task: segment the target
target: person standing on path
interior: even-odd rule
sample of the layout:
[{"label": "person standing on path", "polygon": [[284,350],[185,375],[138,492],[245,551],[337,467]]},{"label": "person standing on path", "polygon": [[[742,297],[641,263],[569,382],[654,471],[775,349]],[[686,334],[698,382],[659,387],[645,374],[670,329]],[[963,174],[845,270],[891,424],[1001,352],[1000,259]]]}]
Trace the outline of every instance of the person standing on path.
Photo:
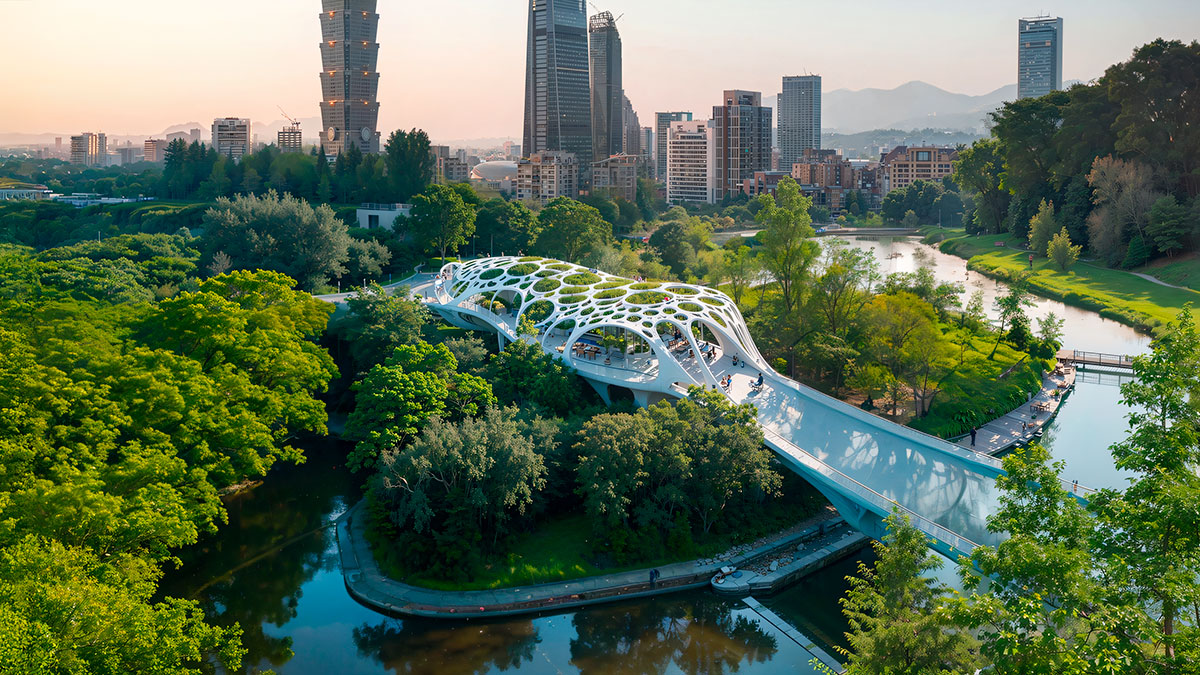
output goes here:
[{"label": "person standing on path", "polygon": [[971,447],[975,447],[976,443],[977,435],[977,428],[973,426],[970,432],[971,443]]}]

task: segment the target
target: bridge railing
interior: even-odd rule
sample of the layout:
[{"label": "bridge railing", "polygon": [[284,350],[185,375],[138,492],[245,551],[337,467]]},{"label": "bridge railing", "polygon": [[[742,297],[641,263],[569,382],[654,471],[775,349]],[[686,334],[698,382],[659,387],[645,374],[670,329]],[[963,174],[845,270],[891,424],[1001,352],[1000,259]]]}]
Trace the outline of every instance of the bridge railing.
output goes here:
[{"label": "bridge railing", "polygon": [[1110,354],[1077,350],[1073,350],[1074,361],[1086,363],[1091,365],[1112,366],[1126,368],[1132,368],[1133,364],[1133,357],[1125,355]]},{"label": "bridge railing", "polygon": [[[774,441],[778,446],[807,467],[823,475],[846,493],[850,494],[874,507],[879,513],[889,514],[895,509],[907,515],[913,525],[935,540],[949,545],[952,549],[969,555],[979,544],[933,521],[890,499],[852,478],[817,459],[776,432],[766,427],[762,427],[765,436]],[[787,451],[793,448],[795,452]]]}]

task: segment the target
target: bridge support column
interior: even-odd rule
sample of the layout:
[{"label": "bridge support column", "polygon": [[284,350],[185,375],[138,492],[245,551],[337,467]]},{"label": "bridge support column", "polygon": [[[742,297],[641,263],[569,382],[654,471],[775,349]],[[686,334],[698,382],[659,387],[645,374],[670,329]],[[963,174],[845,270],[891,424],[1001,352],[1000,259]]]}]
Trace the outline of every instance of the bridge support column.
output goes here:
[{"label": "bridge support column", "polygon": [[611,405],[611,397],[608,389],[608,385],[594,381],[589,378],[582,378],[591,385],[606,405]]},{"label": "bridge support column", "polygon": [[635,402],[639,408],[648,408],[651,404],[650,398],[651,394],[650,392],[643,390],[632,390],[633,392]]}]

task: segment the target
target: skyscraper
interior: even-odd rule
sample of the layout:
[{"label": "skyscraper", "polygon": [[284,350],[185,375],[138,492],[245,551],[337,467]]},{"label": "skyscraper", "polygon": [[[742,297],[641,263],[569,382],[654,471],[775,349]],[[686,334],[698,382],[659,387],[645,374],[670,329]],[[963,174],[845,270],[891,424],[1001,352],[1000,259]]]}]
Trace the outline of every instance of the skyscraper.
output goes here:
[{"label": "skyscraper", "polygon": [[668,167],[668,147],[669,133],[672,123],[682,121],[693,121],[693,112],[658,112],[656,116],[655,134],[656,146],[655,151],[656,179],[666,181]]},{"label": "skyscraper", "polygon": [[100,133],[85,132],[80,135],[70,137],[70,163],[88,166],[107,166],[107,141],[106,134]]},{"label": "skyscraper", "polygon": [[713,200],[711,167],[712,133],[713,129],[708,121],[678,121],[670,124],[668,130],[667,168],[663,175],[667,186],[667,200],[673,205],[688,202],[709,202]]},{"label": "skyscraper", "polygon": [[817,75],[783,77],[782,90],[778,98],[778,138],[780,150],[779,170],[790,171],[792,166],[802,155],[805,149],[819,149],[821,145],[821,77]]},{"label": "skyscraper", "polygon": [[1043,96],[1053,91],[1062,89],[1062,44],[1063,22],[1062,18],[1037,17],[1019,19],[1018,68],[1018,99]]},{"label": "skyscraper", "polygon": [[379,108],[377,100],[379,80],[377,68],[379,46],[376,42],[379,18],[376,12],[376,0],[322,0],[323,11],[320,16],[323,40],[321,46],[323,69],[321,74],[323,130],[321,136],[326,156],[334,158],[351,142],[365,154],[379,152],[381,134],[377,131]]},{"label": "skyscraper", "polygon": [[[623,96],[623,153],[629,155],[640,156],[644,154],[641,142],[641,127],[639,118],[627,96]],[[596,159],[599,160],[599,154]]]},{"label": "skyscraper", "polygon": [[590,167],[592,160],[592,128],[586,0],[529,0],[529,11],[523,145],[522,152],[527,158],[544,151],[560,151],[575,154],[579,167]]},{"label": "skyscraper", "polygon": [[723,104],[713,107],[714,138],[713,143],[714,162],[711,167],[714,184],[714,199],[718,200],[741,191],[744,181],[753,177],[756,171],[770,170],[771,157],[772,109],[762,105],[761,92],[734,90],[726,90],[723,97]]},{"label": "skyscraper", "polygon": [[588,30],[589,36],[589,60],[591,84],[592,151],[596,160],[602,160],[624,152],[625,120],[625,102],[622,80],[622,44],[612,13],[604,11],[590,18]]}]

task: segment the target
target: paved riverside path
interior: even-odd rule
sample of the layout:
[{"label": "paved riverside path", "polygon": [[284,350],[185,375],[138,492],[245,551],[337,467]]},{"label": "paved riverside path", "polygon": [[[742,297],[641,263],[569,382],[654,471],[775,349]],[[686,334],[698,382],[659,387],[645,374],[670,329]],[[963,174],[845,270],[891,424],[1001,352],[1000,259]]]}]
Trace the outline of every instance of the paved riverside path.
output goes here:
[{"label": "paved riverside path", "polygon": [[[804,532],[797,532],[743,553],[702,561],[691,561],[659,566],[660,580],[652,586],[649,581],[650,568],[566,581],[503,589],[470,591],[441,591],[413,586],[388,578],[379,569],[365,534],[366,522],[364,505],[361,501],[337,520],[337,535],[342,570],[348,590],[357,601],[375,610],[394,615],[410,615],[440,618],[465,618],[494,617],[556,610],[655,595],[708,586],[712,577],[723,565],[735,566],[781,547],[792,546],[803,538]],[[812,524],[833,518],[830,513],[806,521]]]},{"label": "paved riverside path", "polygon": [[[972,447],[969,434],[959,439],[956,443],[961,447],[994,456],[1015,446],[1027,443],[1037,438],[1057,413],[1060,406],[1065,402],[1068,392],[1074,387],[1076,372],[1074,368],[1064,366],[1061,373],[1048,373],[1044,375],[1041,389],[1027,402],[1006,414],[981,426],[977,432],[976,444]],[[1060,391],[1060,396],[1053,396],[1054,391]]]}]

